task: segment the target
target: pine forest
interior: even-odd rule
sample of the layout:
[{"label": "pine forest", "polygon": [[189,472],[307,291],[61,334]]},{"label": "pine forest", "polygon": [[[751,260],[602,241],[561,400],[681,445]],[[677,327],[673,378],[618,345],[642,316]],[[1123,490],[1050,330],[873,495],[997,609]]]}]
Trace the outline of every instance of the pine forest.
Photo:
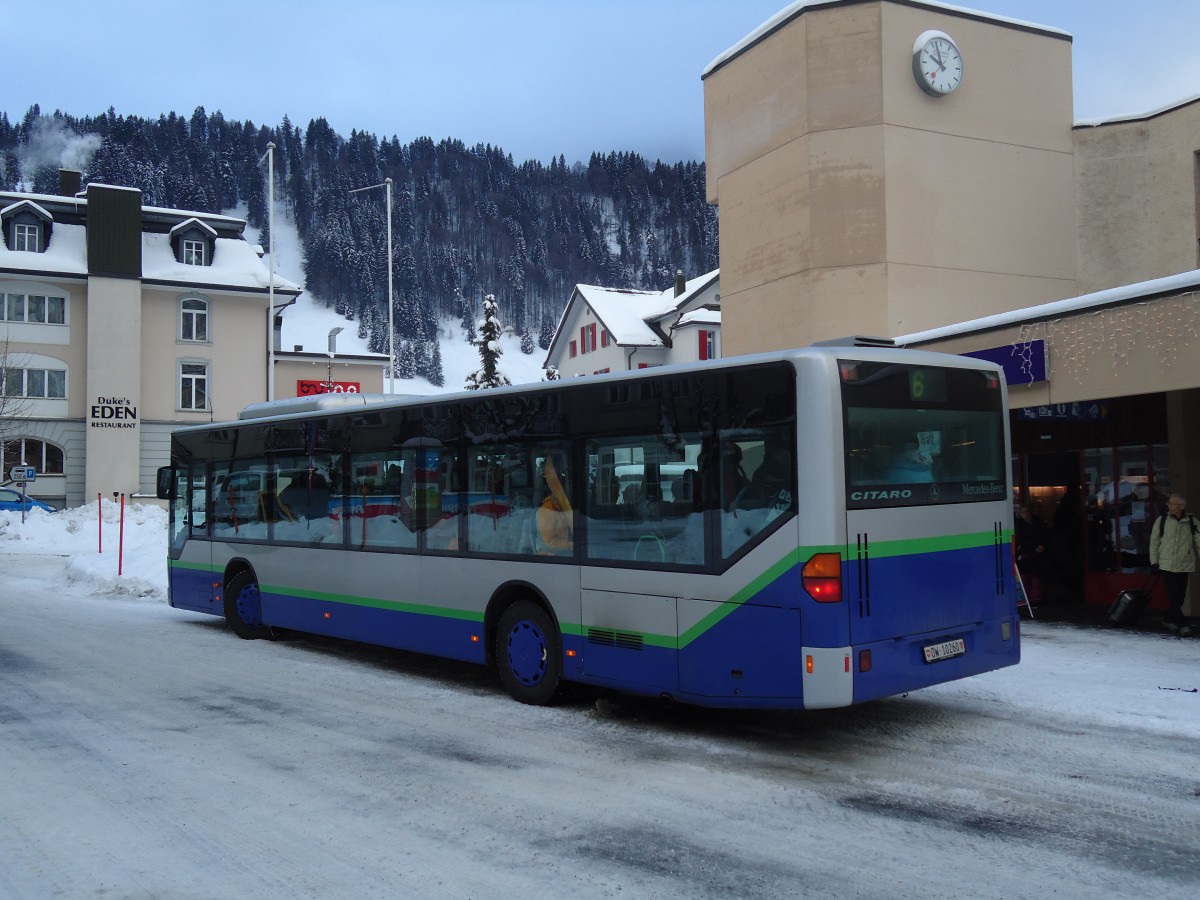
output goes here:
[{"label": "pine forest", "polygon": [[[118,115],[112,108],[100,116],[44,115],[33,105],[18,123],[0,111],[0,189],[56,194],[59,168],[79,168],[84,180],[139,188],[145,205],[217,213],[244,206],[249,224],[267,231],[267,147],[272,142],[276,215],[286,213],[294,219],[304,247],[306,287],[312,295],[352,321],[373,352],[387,352],[387,208],[384,189],[366,190],[392,179],[393,296],[396,339],[408,346],[436,347],[438,321],[457,318],[471,335],[486,295],[493,295],[527,352],[546,346],[575,283],[627,288],[666,289],[679,269],[690,278],[718,267],[717,210],[706,203],[704,162],[651,162],[632,152],[594,152],[586,163],[558,159],[516,162],[499,147],[420,137],[406,144],[358,130],[343,138],[321,117],[300,128],[285,117],[275,128],[237,121],[197,108],[188,119],[172,112],[154,119]],[[417,375],[430,366],[429,354],[419,354]]]}]

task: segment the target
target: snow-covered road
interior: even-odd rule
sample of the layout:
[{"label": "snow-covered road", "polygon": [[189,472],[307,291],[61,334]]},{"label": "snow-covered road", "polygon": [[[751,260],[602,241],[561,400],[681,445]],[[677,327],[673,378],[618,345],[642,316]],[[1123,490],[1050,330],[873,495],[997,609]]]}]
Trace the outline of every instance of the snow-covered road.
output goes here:
[{"label": "snow-covered road", "polygon": [[0,897],[213,898],[518,897],[1194,897],[1200,887],[1200,693],[1200,641],[1026,622],[1024,663],[1016,668],[855,709],[805,713],[727,713],[580,698],[550,710],[514,704],[482,668],[305,637],[273,642],[238,641],[217,619],[172,610],[160,600],[101,594],[64,578],[62,557],[0,555]]}]

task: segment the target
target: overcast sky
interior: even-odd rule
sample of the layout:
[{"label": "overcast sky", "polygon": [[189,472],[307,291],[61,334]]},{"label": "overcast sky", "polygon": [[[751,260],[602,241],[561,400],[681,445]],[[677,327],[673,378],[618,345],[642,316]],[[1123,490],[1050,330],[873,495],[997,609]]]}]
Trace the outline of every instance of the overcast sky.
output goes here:
[{"label": "overcast sky", "polygon": [[[119,114],[149,116],[172,111],[189,116],[197,106],[257,125],[277,125],[285,114],[299,127],[320,116],[345,137],[355,128],[408,142],[420,135],[499,145],[518,161],[565,155],[569,161],[586,160],[592,151],[633,150],[653,160],[703,159],[702,71],[714,58],[790,3],[785,0],[426,0],[214,0],[198,5],[142,0],[110,0],[101,6],[70,0],[43,0],[22,6],[18,31],[10,25],[0,109],[18,121],[32,104],[78,116],[99,114],[112,105]],[[1073,34],[1075,117],[1085,119],[1145,112],[1200,94],[1200,0],[980,0],[959,5],[1057,28]]]}]

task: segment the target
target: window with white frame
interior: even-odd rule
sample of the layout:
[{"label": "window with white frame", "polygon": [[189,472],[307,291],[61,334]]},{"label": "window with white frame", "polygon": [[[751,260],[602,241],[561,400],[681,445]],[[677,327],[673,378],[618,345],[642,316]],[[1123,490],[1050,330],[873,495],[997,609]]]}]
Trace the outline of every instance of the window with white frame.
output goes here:
[{"label": "window with white frame", "polygon": [[0,393],[9,397],[20,397],[38,399],[66,399],[66,370],[35,368],[14,368],[1,369]]},{"label": "window with white frame", "polygon": [[206,259],[206,242],[202,240],[188,240],[186,239],[182,241],[182,255],[184,264],[199,266],[203,266],[207,264]]},{"label": "window with white frame", "polygon": [[180,337],[182,341],[209,342],[208,314],[208,302],[198,298],[184,298],[180,304]]},{"label": "window with white frame", "polygon": [[6,321],[13,322],[25,322],[26,309],[25,298],[25,294],[7,293],[4,297],[2,316]]},{"label": "window with white frame", "polygon": [[48,442],[32,438],[15,438],[3,442],[3,470],[6,474],[13,466],[20,465],[34,466],[38,475],[64,475],[64,452],[62,448]]},{"label": "window with white frame", "polygon": [[207,362],[187,361],[181,361],[179,371],[179,406],[180,410],[201,411],[207,411],[209,407],[209,366]]},{"label": "window with white frame", "polygon": [[9,293],[0,294],[0,321],[28,323],[64,325],[66,316],[66,297],[46,294]]},{"label": "window with white frame", "polygon": [[14,240],[14,250],[20,251],[41,252],[40,225],[36,224],[15,223],[13,232]]}]

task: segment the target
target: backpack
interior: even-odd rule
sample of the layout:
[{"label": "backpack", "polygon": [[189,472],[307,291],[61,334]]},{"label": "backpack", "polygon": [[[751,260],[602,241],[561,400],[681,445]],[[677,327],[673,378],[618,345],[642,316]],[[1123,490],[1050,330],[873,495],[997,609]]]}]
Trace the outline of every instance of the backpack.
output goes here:
[{"label": "backpack", "polygon": [[[1159,538],[1161,539],[1165,532],[1165,524],[1168,514],[1164,513],[1159,517]],[[1197,534],[1198,528],[1195,517],[1191,514],[1188,514],[1187,518],[1191,527],[1191,533],[1193,537]]]}]

